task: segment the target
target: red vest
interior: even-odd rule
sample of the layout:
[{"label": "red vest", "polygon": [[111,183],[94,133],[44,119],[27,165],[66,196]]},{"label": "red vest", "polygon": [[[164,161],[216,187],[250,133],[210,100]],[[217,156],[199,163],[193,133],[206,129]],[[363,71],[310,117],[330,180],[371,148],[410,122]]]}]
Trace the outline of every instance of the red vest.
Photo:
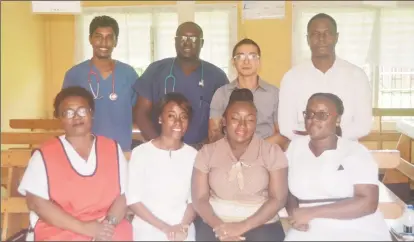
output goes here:
[{"label": "red vest", "polygon": [[[43,145],[40,149],[46,169],[50,200],[72,216],[82,221],[87,221],[96,220],[106,216],[107,212],[114,201],[120,194],[120,181],[118,147],[116,142],[102,136],[96,136],[95,146],[96,158],[96,169],[91,176],[83,176],[76,171],[70,162],[67,154],[59,138],[51,140]],[[50,225],[39,219],[34,228],[35,241],[39,241],[49,240],[53,241],[76,240],[92,240],[92,238],[69,231],[63,230]],[[132,225],[130,235],[132,240]]]}]

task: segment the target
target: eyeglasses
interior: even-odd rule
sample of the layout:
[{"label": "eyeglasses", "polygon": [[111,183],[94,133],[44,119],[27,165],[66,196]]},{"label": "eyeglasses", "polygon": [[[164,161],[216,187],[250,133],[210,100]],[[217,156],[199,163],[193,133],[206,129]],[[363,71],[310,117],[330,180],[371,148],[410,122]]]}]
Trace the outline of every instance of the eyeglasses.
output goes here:
[{"label": "eyeglasses", "polygon": [[71,119],[75,117],[75,115],[77,115],[82,118],[87,116],[91,111],[92,110],[85,107],[81,107],[75,110],[71,109],[68,109],[62,112],[61,116],[64,118],[69,119]]},{"label": "eyeglasses", "polygon": [[329,116],[333,116],[337,114],[335,113],[330,113],[323,111],[316,112],[308,111],[303,111],[303,115],[305,119],[312,119],[314,118],[319,121],[325,121],[327,120]]},{"label": "eyeglasses", "polygon": [[181,42],[182,43],[186,43],[189,39],[191,43],[194,44],[198,41],[203,39],[203,38],[195,36],[187,36],[183,35],[181,36],[176,36],[175,38]]},{"label": "eyeglasses", "polygon": [[238,54],[233,57],[235,60],[239,61],[243,61],[247,59],[250,60],[256,60],[260,58],[260,56],[259,55],[255,53],[251,53],[247,54],[241,53],[242,54]]}]

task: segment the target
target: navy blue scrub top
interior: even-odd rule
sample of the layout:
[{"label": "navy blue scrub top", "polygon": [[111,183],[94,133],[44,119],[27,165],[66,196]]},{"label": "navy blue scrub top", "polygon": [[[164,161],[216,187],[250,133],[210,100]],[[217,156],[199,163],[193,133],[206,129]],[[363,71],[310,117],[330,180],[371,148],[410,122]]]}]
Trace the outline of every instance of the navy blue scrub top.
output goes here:
[{"label": "navy blue scrub top", "polygon": [[[206,61],[202,61],[204,86],[200,88],[201,74],[201,65],[190,75],[186,76],[181,69],[176,60],[172,72],[176,79],[174,91],[182,94],[188,99],[192,106],[193,112],[192,120],[184,137],[184,142],[188,144],[195,144],[204,140],[208,135],[208,125],[210,109],[210,104],[215,91],[222,86],[229,83],[229,81],[224,71],[218,67]],[[169,77],[165,84],[166,77],[170,74],[171,66],[173,63],[174,58],[167,58],[151,63],[145,71],[133,86],[138,95],[147,99],[153,103],[153,108],[155,108],[159,101],[165,94],[165,86],[168,93],[173,91],[173,79]],[[153,111],[152,120],[154,125],[160,134],[160,127],[157,116]]]},{"label": "navy blue scrub top", "polygon": [[[108,98],[112,91],[112,73],[104,81],[96,67],[92,65],[92,71],[99,74],[95,75],[91,74],[90,79],[93,90],[96,95],[97,89],[97,78],[99,78],[99,93],[100,99],[95,99],[95,110],[92,129],[92,132],[97,135],[101,135],[114,140],[119,143],[123,151],[130,151],[132,142],[132,109],[135,104],[137,96],[133,88],[133,86],[137,79],[138,75],[133,67],[120,61],[116,61],[114,73],[115,88],[115,92],[118,96],[117,100],[113,101]],[[73,86],[80,86],[91,92],[88,80],[88,74],[90,70],[90,59],[73,67],[66,72],[62,88]]]}]

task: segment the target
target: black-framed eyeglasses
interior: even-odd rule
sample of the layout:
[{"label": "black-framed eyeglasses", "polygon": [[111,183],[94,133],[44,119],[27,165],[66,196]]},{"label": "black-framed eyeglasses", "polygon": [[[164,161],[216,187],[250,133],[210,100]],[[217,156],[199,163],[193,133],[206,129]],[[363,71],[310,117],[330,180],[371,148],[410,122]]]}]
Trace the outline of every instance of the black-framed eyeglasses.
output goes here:
[{"label": "black-framed eyeglasses", "polygon": [[73,109],[68,109],[64,111],[61,113],[61,117],[68,119],[71,119],[75,117],[75,115],[77,115],[82,118],[87,116],[92,110],[89,108],[83,107],[79,107],[79,108],[75,110]]},{"label": "black-framed eyeglasses", "polygon": [[195,36],[190,36],[182,35],[180,36],[179,36],[174,37],[182,43],[187,43],[185,42],[189,41],[193,44],[197,43],[197,42],[202,40],[203,38]]},{"label": "black-framed eyeglasses", "polygon": [[314,118],[319,121],[325,121],[330,117],[328,116],[333,116],[337,114],[335,113],[331,113],[323,111],[314,112],[312,111],[303,111],[303,117],[306,119],[312,119]]},{"label": "black-framed eyeglasses", "polygon": [[233,58],[238,61],[243,61],[247,59],[250,60],[256,60],[260,58],[260,56],[258,54],[254,53],[249,53],[247,54],[242,53],[235,55]]}]

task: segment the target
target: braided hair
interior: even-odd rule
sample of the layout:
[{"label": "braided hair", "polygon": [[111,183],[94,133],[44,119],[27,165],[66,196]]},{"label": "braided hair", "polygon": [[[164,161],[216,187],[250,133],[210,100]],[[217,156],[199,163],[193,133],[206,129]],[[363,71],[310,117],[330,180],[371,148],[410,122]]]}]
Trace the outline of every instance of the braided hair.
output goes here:
[{"label": "braided hair", "polygon": [[[312,99],[318,97],[322,97],[327,99],[333,103],[335,105],[337,114],[342,116],[344,112],[344,106],[342,101],[337,95],[330,93],[315,93],[309,98],[308,102]],[[342,130],[340,126],[336,126],[336,133],[338,136],[342,136]]]}]

